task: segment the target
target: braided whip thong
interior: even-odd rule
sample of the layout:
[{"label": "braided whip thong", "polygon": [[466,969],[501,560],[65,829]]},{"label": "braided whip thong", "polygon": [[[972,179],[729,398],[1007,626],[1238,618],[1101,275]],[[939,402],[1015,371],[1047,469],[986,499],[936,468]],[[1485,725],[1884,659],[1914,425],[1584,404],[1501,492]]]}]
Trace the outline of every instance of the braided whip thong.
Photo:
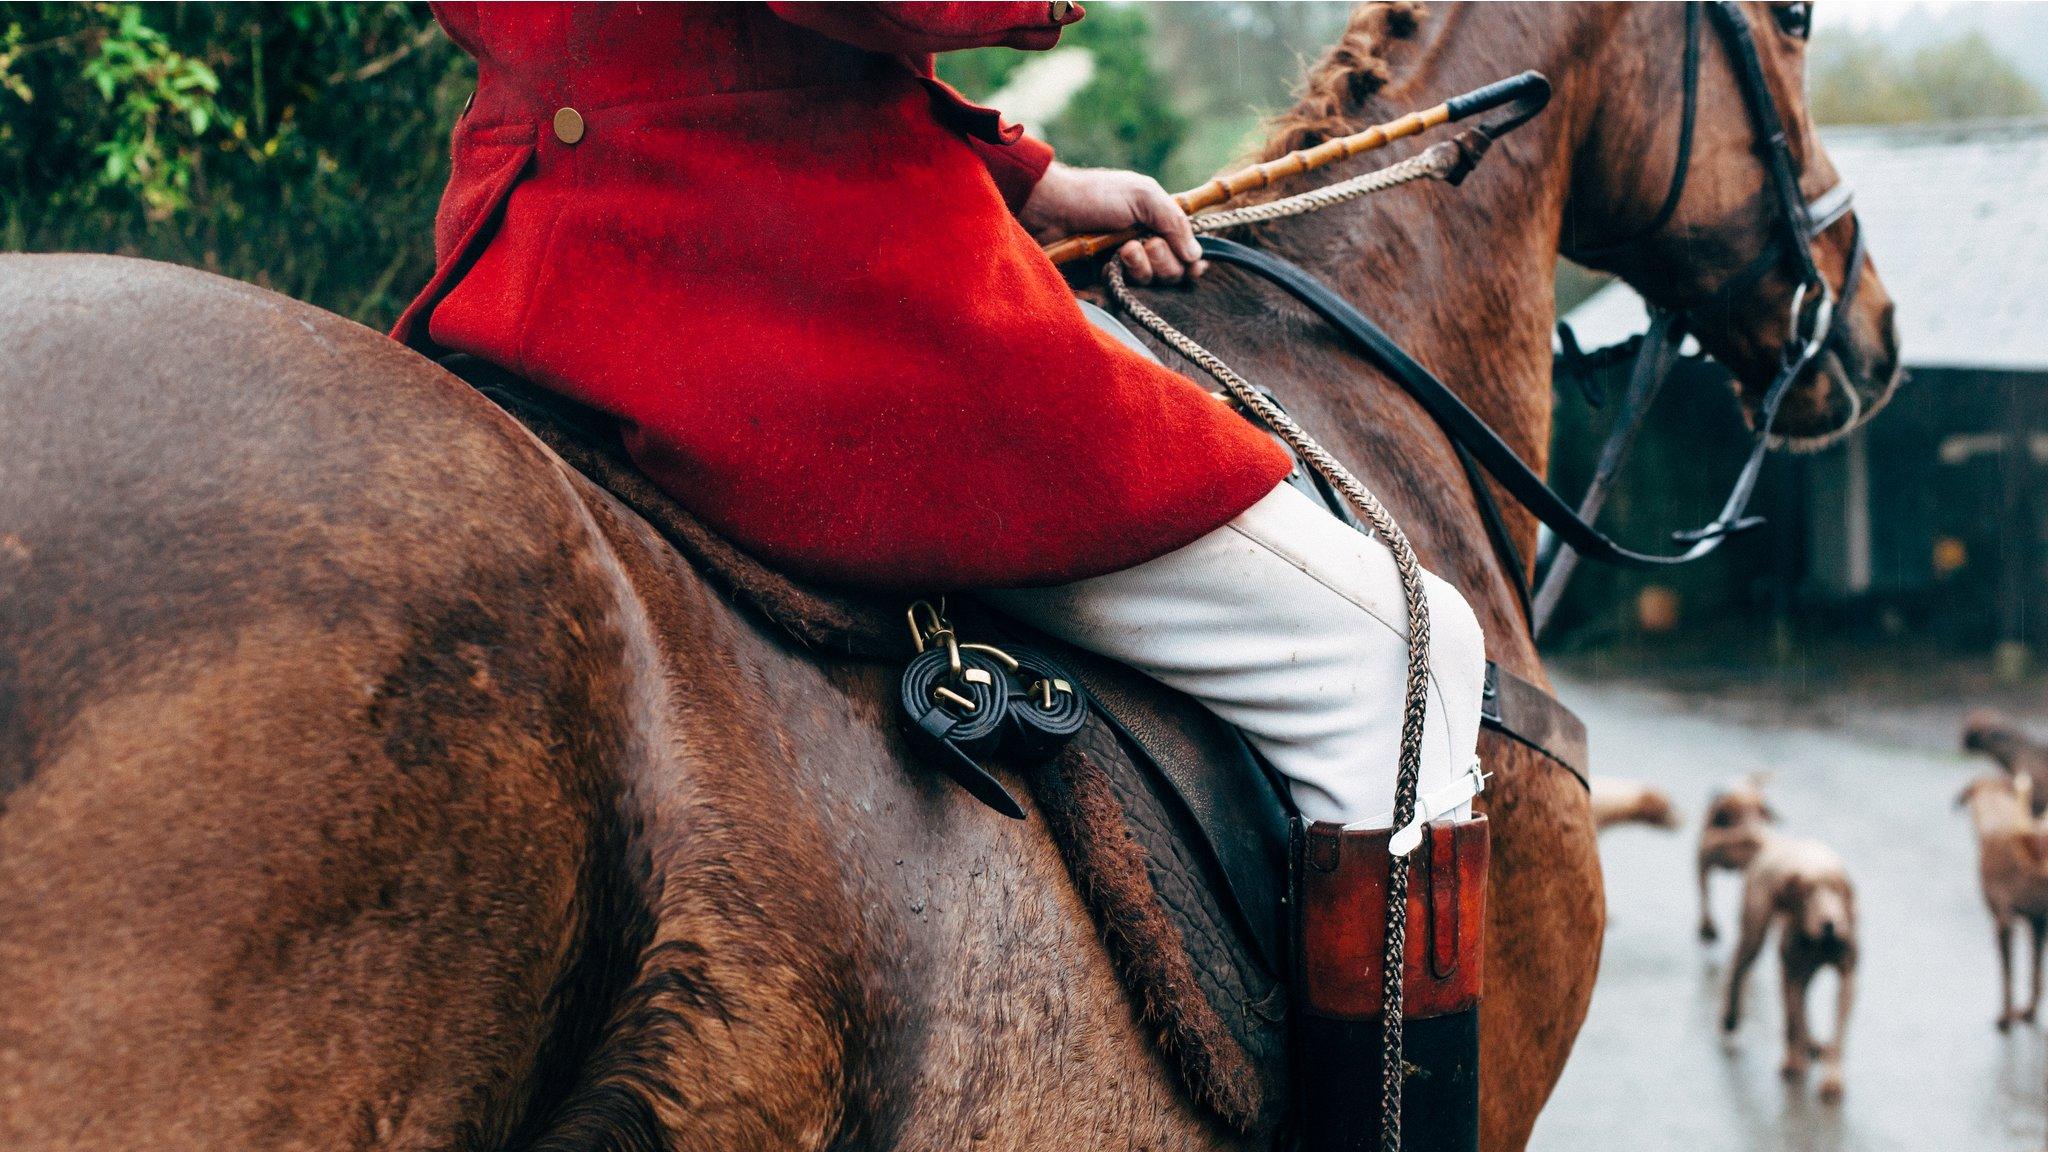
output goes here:
[{"label": "braided whip thong", "polygon": [[[1118,260],[1108,261],[1103,273],[1111,296],[1129,315],[1216,379],[1244,409],[1262,421],[1350,502],[1392,554],[1399,572],[1408,624],[1407,673],[1392,829],[1404,829],[1415,816],[1427,697],[1426,692],[1429,657],[1429,618],[1419,563],[1404,533],[1378,499],[1350,472],[1278,406],[1218,358],[1136,299],[1127,286]],[[1395,855],[1390,862],[1383,971],[1382,1046],[1382,1150],[1400,1152],[1403,1078],[1403,973],[1409,873],[1406,857]]]}]

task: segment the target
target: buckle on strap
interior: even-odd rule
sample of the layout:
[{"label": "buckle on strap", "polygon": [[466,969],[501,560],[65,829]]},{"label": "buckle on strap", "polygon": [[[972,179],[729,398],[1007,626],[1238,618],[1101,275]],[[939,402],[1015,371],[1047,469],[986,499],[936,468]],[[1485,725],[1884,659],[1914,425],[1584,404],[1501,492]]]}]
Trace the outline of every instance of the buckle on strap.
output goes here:
[{"label": "buckle on strap", "polygon": [[1450,813],[1478,796],[1483,790],[1489,774],[1484,772],[1476,755],[1466,769],[1440,788],[1417,799],[1414,819],[1393,834],[1389,842],[1389,852],[1396,857],[1406,857],[1420,845],[1425,824],[1439,816]]},{"label": "buckle on strap", "polygon": [[1574,775],[1583,785],[1589,786],[1589,754],[1585,725],[1573,712],[1553,696],[1490,660],[1487,665],[1481,703],[1481,726],[1505,736],[1556,762]]}]

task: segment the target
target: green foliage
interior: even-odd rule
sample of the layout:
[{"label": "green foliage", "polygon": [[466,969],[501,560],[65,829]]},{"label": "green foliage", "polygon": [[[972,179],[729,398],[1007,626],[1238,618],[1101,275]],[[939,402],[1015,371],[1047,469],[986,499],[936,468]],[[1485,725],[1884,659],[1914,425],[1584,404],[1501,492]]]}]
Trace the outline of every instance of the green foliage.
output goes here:
[{"label": "green foliage", "polygon": [[[220,90],[219,77],[204,63],[173,50],[161,34],[143,23],[140,8],[121,9],[118,28],[100,41],[98,56],[86,61],[83,73],[114,111],[114,136],[96,146],[95,153],[105,157],[104,182],[135,188],[152,214],[159,218],[187,204],[194,166],[172,133],[195,139],[202,137],[220,110],[214,98]],[[162,124],[168,118],[183,124]]]},{"label": "green foliage", "polygon": [[[1063,161],[1076,165],[1127,168],[1158,175],[1187,131],[1186,119],[1174,109],[1167,86],[1151,62],[1152,27],[1143,6],[1097,4],[1062,36],[1061,48],[1081,48],[1094,55],[1094,77],[1043,130]],[[995,48],[947,54],[939,58],[939,74],[971,98],[985,100],[995,95],[1029,57],[1008,49]]]},{"label": "green foliage", "polygon": [[[1016,69],[1030,59],[1026,54],[1006,48],[984,48],[947,53],[936,57],[936,69],[939,77],[973,101],[986,101],[1007,83]],[[1071,43],[1063,37],[1063,44]]]},{"label": "green foliage", "polygon": [[432,215],[446,177],[446,135],[473,83],[472,65],[436,30],[423,4],[0,3],[0,245],[8,249],[109,251],[192,264],[269,286],[372,324],[385,325],[432,272]]},{"label": "green foliage", "polygon": [[1070,33],[1072,43],[1093,53],[1096,65],[1093,78],[1045,131],[1068,162],[1080,165],[1128,168],[1157,175],[1185,133],[1186,121],[1172,108],[1166,88],[1149,56],[1150,23],[1143,7],[1100,5]]},{"label": "green foliage", "polygon": [[1978,31],[1902,53],[1874,35],[1846,31],[1829,33],[1815,42],[1810,85],[1812,107],[1818,122],[1840,124],[1886,124],[2039,115],[2046,107],[2041,92]]}]

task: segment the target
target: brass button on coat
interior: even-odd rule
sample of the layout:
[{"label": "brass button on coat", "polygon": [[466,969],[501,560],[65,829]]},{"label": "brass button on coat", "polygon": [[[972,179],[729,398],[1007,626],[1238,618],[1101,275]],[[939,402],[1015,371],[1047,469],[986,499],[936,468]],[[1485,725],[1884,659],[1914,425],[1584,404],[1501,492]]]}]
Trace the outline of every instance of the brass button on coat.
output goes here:
[{"label": "brass button on coat", "polygon": [[574,108],[565,106],[557,110],[553,115],[552,128],[555,135],[563,144],[574,145],[583,138],[585,131],[584,119]]}]

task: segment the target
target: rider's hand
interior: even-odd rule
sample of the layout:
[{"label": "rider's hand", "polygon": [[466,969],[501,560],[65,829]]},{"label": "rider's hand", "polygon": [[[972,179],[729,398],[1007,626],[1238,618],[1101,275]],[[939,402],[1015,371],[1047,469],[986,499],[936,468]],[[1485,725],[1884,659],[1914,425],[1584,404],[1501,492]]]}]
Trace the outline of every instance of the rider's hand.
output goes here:
[{"label": "rider's hand", "polygon": [[1185,213],[1155,179],[1130,171],[1073,168],[1054,161],[1046,171],[1018,215],[1021,222],[1042,243],[1079,233],[1108,232],[1137,227],[1157,234],[1125,243],[1117,252],[1129,280],[1138,284],[1187,282],[1201,275],[1208,268]]}]

